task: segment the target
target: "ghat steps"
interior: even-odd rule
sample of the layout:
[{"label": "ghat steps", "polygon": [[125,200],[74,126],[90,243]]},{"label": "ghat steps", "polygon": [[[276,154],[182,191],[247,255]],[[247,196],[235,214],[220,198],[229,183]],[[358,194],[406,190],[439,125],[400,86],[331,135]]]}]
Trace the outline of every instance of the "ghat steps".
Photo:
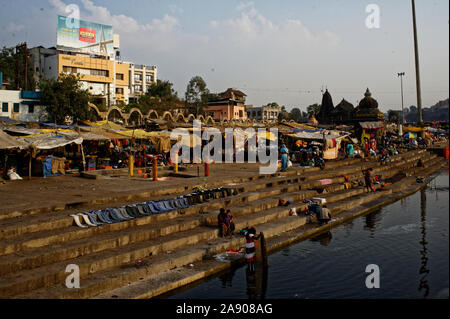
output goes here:
[{"label": "ghat steps", "polygon": [[[285,174],[276,174],[248,180],[233,181],[232,187],[239,189],[239,195],[220,200],[212,200],[186,209],[93,228],[83,229],[72,226],[71,210],[55,213],[38,213],[29,217],[28,222],[15,224],[13,218],[0,221],[7,227],[2,228],[0,250],[0,297],[15,298],[89,298],[140,280],[147,280],[169,269],[189,264],[229,248],[241,247],[244,242],[242,237],[236,236],[232,239],[219,239],[217,227],[213,227],[217,217],[217,209],[225,205],[231,209],[238,229],[251,225],[264,232],[268,238],[280,233],[300,227],[308,221],[306,217],[293,218],[288,216],[289,207],[277,207],[279,198],[293,200],[299,209],[303,206],[297,202],[316,196],[326,197],[334,214],[340,210],[339,202],[346,203],[346,207],[358,197],[359,202],[374,195],[364,196],[364,188],[343,190],[344,174],[351,180],[362,179],[362,168],[374,167],[374,175],[380,174],[384,177],[390,177],[401,171],[412,174],[419,169],[414,166],[421,157],[427,167],[442,165],[442,159],[424,150],[418,150],[395,156],[390,166],[382,166],[378,163],[358,160],[346,160],[342,166],[332,163],[323,170],[292,169]],[[65,267],[72,263],[79,265],[82,289],[67,289],[64,285],[66,276]],[[318,179],[330,178],[333,184],[322,186]],[[145,267],[136,267],[133,262],[137,259],[144,259]],[[377,196],[384,196],[381,191]]]}]

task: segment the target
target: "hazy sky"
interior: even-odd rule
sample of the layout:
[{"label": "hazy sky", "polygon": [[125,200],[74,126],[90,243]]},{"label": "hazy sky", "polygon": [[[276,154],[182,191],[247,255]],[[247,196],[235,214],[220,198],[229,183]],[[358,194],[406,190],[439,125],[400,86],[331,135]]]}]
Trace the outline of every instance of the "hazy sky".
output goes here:
[{"label": "hazy sky", "polygon": [[[416,105],[416,94],[411,0],[405,0],[277,0],[254,1],[224,0],[128,0],[124,1],[100,0],[0,0],[0,46],[11,46],[26,40],[30,47],[40,45],[47,47],[56,45],[57,14],[65,14],[66,5],[74,3],[79,6],[83,20],[113,25],[115,33],[120,34],[122,58],[137,64],[158,65],[158,78],[172,82],[179,95],[183,96],[188,82],[195,74],[203,77],[212,92],[221,92],[230,87],[239,88],[247,94],[247,104],[258,106],[274,101],[289,108],[299,107],[304,111],[309,104],[321,103],[321,88],[328,87],[335,105],[344,98],[354,104],[362,98],[367,86],[378,101],[382,111],[401,108],[400,81],[396,73],[404,71],[405,106]],[[416,0],[416,5],[420,56],[423,106],[428,107],[449,96],[449,0]],[[366,19],[373,11],[366,13],[368,4],[377,4],[380,10],[380,28],[366,28]]]}]

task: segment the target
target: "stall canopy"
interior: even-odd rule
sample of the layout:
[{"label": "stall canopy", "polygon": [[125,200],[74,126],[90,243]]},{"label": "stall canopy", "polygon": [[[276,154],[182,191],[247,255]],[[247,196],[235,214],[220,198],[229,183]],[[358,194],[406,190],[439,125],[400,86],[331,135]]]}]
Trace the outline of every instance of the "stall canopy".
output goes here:
[{"label": "stall canopy", "polygon": [[382,121],[376,121],[374,122],[361,122],[359,123],[362,128],[365,129],[379,129],[384,127],[384,125]]},{"label": "stall canopy", "polygon": [[24,141],[19,140],[15,138],[0,130],[0,149],[25,149],[29,147],[29,143],[27,143]]},{"label": "stall canopy", "polygon": [[42,133],[38,130],[34,129],[25,128],[21,126],[10,125],[2,128],[2,130],[8,132],[17,134],[28,135],[38,134]]},{"label": "stall canopy", "polygon": [[83,138],[78,135],[74,135],[58,134],[58,135],[50,133],[41,134],[33,136],[24,137],[16,139],[27,144],[31,144],[38,149],[51,149],[64,146],[72,143],[79,144],[83,143]]}]

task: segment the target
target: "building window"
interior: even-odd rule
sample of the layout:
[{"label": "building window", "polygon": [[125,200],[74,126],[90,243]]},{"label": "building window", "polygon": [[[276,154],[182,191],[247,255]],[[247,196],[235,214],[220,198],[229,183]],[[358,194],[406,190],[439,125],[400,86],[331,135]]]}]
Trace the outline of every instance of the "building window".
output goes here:
[{"label": "building window", "polygon": [[116,79],[119,80],[124,80],[124,74],[118,73],[116,75]]},{"label": "building window", "polygon": [[142,74],[135,74],[134,77],[135,81],[142,81]]},{"label": "building window", "polygon": [[2,112],[6,112],[4,113],[8,112],[8,104],[9,103],[6,102],[2,103]]},{"label": "building window", "polygon": [[243,117],[243,111],[241,110],[239,110],[239,117]]},{"label": "building window", "polygon": [[29,105],[28,109],[28,113],[34,113],[34,104],[29,104],[28,107]]},{"label": "building window", "polygon": [[135,91],[140,92],[142,91],[142,86],[140,85],[135,85]]},{"label": "building window", "polygon": [[13,106],[13,112],[18,113],[19,113],[19,103],[14,103]]},{"label": "building window", "polygon": [[153,80],[153,76],[151,75],[146,75],[146,82],[152,82]]},{"label": "building window", "polygon": [[116,88],[116,93],[119,94],[123,94],[124,90],[123,88]]}]

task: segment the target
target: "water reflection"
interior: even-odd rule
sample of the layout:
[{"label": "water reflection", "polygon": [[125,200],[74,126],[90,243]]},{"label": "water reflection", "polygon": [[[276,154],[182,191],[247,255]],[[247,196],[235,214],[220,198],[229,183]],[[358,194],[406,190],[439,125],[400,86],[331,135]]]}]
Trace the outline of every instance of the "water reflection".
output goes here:
[{"label": "water reflection", "polygon": [[219,280],[221,281],[222,285],[223,288],[230,287],[232,287],[232,281],[236,271],[236,268],[232,268],[230,271],[223,274],[219,276]]},{"label": "water reflection", "polygon": [[328,246],[332,238],[332,233],[329,231],[322,233],[313,238],[309,239],[313,242],[317,242],[317,241],[323,246]]},{"label": "water reflection", "polygon": [[421,219],[421,230],[422,238],[420,242],[421,248],[420,254],[421,252],[421,266],[419,272],[422,276],[420,279],[419,286],[418,290],[420,291],[424,290],[424,298],[427,298],[429,295],[430,289],[427,278],[429,271],[427,267],[428,260],[427,253],[427,249],[426,244],[427,246],[426,235],[426,190],[422,189],[420,192],[420,197]]},{"label": "water reflection", "polygon": [[268,267],[256,267],[256,271],[253,271],[246,267],[246,272],[247,294],[249,299],[265,299],[267,291],[268,273]]}]

